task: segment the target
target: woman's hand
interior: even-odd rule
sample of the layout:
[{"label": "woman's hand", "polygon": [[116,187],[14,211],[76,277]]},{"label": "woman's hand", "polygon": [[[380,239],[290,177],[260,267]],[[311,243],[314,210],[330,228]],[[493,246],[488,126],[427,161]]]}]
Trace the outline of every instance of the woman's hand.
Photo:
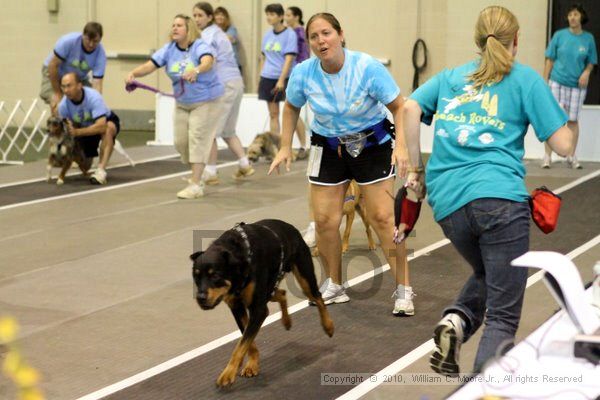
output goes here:
[{"label": "woman's hand", "polygon": [[190,83],[193,83],[197,81],[197,78],[199,74],[198,70],[196,68],[185,72],[184,73],[182,76],[182,78]]},{"label": "woman's hand", "polygon": [[588,70],[585,70],[581,75],[578,81],[578,84],[580,88],[587,88],[589,82],[589,78],[590,74]]},{"label": "woman's hand", "polygon": [[126,84],[130,84],[131,83],[135,80],[135,76],[134,76],[133,72],[130,72],[127,76],[125,80]]},{"label": "woman's hand", "polygon": [[425,175],[423,170],[424,169],[420,168],[416,171],[412,171],[408,173],[405,185],[407,188],[412,190],[416,195],[418,200],[424,199],[426,194],[426,188],[424,179]]},{"label": "woman's hand", "polygon": [[286,172],[290,172],[290,167],[292,160],[292,152],[291,148],[287,147],[282,147],[278,152],[271,164],[268,173],[269,176],[276,168],[278,174],[280,173],[279,166],[281,163],[285,162]]},{"label": "woman's hand", "polygon": [[275,97],[280,93],[283,93],[285,89],[284,80],[280,79],[276,82],[275,88],[273,89],[273,93]]},{"label": "woman's hand", "polygon": [[397,176],[401,178],[406,178],[407,169],[409,164],[409,158],[408,153],[406,149],[399,146],[396,146],[393,151],[391,158],[391,165],[396,165],[397,169]]}]

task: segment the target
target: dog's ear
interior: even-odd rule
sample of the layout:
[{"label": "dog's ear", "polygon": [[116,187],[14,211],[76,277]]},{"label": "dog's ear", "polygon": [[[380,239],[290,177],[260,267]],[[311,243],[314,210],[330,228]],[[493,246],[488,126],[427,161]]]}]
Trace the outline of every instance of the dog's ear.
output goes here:
[{"label": "dog's ear", "polygon": [[200,251],[196,252],[191,255],[190,254],[190,259],[193,261],[195,261],[198,257],[204,253],[204,251]]}]

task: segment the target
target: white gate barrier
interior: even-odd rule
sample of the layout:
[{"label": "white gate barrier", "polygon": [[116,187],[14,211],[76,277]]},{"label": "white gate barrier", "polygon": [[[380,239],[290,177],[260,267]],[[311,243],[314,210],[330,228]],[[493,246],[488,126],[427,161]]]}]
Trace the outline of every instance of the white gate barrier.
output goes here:
[{"label": "white gate barrier", "polygon": [[47,136],[43,130],[48,112],[47,106],[39,101],[39,99],[34,99],[29,107],[21,100],[17,100],[12,108],[6,101],[0,101],[0,163],[5,164],[23,164],[23,160],[25,152],[32,149],[39,153],[43,149],[47,139]]}]

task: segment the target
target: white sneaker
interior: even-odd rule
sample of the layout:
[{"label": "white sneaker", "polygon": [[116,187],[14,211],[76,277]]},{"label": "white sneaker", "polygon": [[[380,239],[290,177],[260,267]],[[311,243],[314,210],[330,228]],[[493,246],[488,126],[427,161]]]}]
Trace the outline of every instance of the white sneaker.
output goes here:
[{"label": "white sneaker", "polygon": [[544,154],[543,161],[540,168],[549,169],[551,165],[551,155]]},{"label": "white sneaker", "polygon": [[177,193],[177,197],[181,199],[193,199],[201,197],[204,195],[204,183],[196,184],[190,181],[190,184],[185,188]]},{"label": "white sneaker", "polygon": [[107,183],[107,174],[105,170],[100,168],[97,168],[93,175],[90,178],[90,183],[92,184],[99,185],[103,185]]},{"label": "white sneaker", "polygon": [[416,295],[414,294],[411,286],[406,286],[403,293],[402,293],[400,288],[398,287],[392,295],[392,297],[396,297],[395,303],[393,311],[393,315],[398,316],[413,316],[415,313],[413,299]]},{"label": "white sneaker", "polygon": [[464,338],[463,326],[464,322],[458,314],[454,313],[449,313],[438,323],[435,329],[433,337],[436,346],[435,350],[430,357],[430,366],[437,373],[448,376],[456,376],[459,372],[459,358],[460,348],[463,342]]},{"label": "white sneaker", "polygon": [[582,169],[582,167],[580,163],[578,161],[576,157],[568,157],[567,160],[568,163],[572,169]]},{"label": "white sneaker", "polygon": [[330,280],[326,290],[322,293],[322,297],[325,305],[332,304],[336,304],[349,302],[350,298],[345,294],[345,289],[343,285],[337,285]]},{"label": "white sneaker", "polygon": [[316,245],[316,234],[314,224],[309,224],[309,226],[306,231],[306,232],[303,237],[303,239],[309,248],[310,247],[315,247]]}]

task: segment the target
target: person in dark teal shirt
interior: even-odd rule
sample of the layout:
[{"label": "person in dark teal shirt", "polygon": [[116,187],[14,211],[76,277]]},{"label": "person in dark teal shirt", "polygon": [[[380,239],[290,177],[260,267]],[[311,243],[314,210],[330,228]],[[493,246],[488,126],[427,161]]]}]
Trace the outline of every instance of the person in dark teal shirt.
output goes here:
[{"label": "person in dark teal shirt", "polygon": [[[545,53],[546,59],[545,63],[544,78],[551,88],[553,95],[569,116],[568,126],[574,134],[572,153],[568,155],[567,161],[570,166],[575,169],[581,168],[581,164],[576,160],[575,153],[579,135],[578,116],[585,99],[590,75],[594,65],[598,63],[595,40],[592,34],[583,30],[582,26],[589,20],[585,11],[580,5],[574,5],[569,8],[567,16],[569,27],[556,31]],[[552,150],[546,144],[545,153],[542,165],[543,168],[550,168]]]},{"label": "person in dark teal shirt", "polygon": [[[434,330],[436,348],[430,359],[430,365],[438,374],[453,375],[459,372],[459,352],[461,344],[470,338],[485,321],[485,325],[475,361],[474,371],[479,372],[486,362],[508,343],[512,344],[519,323],[528,271],[510,266],[512,260],[528,251],[530,211],[524,182],[525,170],[522,161],[524,153],[524,139],[528,125],[532,124],[539,140],[547,142],[554,151],[566,155],[570,152],[571,133],[566,126],[567,118],[540,75],[531,68],[514,61],[518,45],[518,21],[510,11],[502,7],[494,6],[483,9],[477,21],[475,38],[481,57],[456,68],[442,71],[414,92],[405,105],[403,127],[410,160],[407,186],[423,198],[426,189],[434,217],[457,250],[471,265],[473,272],[455,302],[443,311],[443,317]],[[429,125],[435,120],[433,147],[425,175],[420,154],[420,120]]]}]

